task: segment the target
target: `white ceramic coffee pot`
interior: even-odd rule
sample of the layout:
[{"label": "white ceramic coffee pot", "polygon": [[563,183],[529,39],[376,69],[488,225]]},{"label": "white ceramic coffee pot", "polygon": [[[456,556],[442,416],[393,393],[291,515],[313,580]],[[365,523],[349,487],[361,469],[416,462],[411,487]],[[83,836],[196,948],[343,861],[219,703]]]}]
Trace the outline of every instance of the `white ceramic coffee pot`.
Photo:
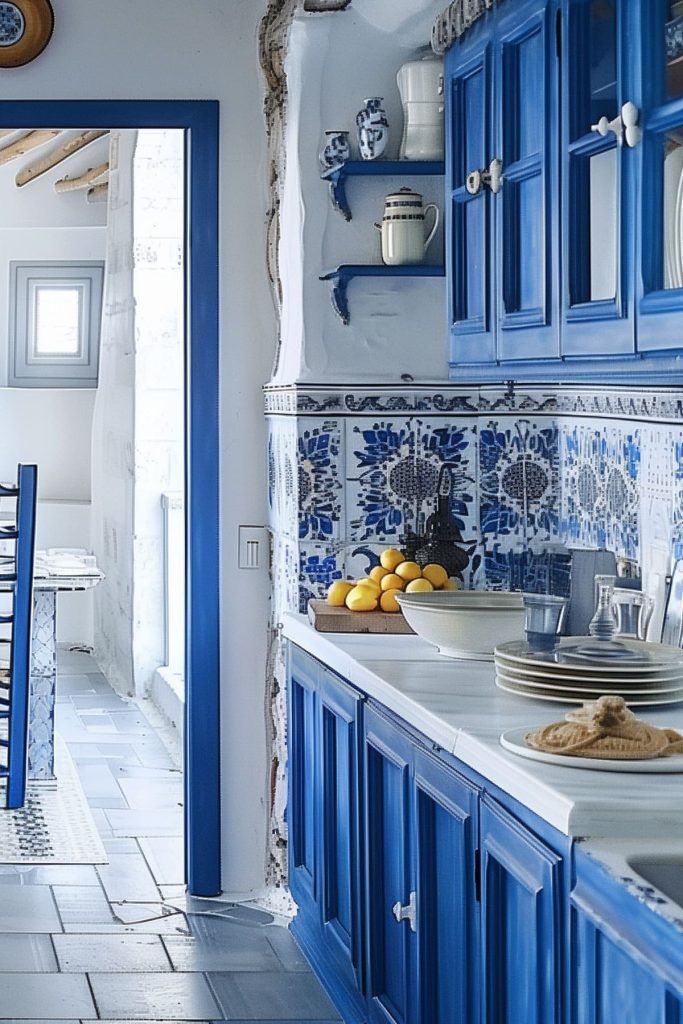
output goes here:
[{"label": "white ceramic coffee pot", "polygon": [[[410,265],[424,263],[427,250],[436,233],[440,218],[438,207],[434,203],[424,206],[422,195],[408,188],[403,188],[398,192],[386,196],[384,214],[382,223],[375,226],[381,231],[382,247],[382,259],[386,265]],[[427,214],[431,211],[434,216],[434,224],[426,236]]]},{"label": "white ceramic coffee pot", "polygon": [[400,68],[396,78],[404,112],[404,131],[399,155],[402,160],[442,160],[444,155],[444,81],[442,60],[431,55],[421,59],[409,61]]}]

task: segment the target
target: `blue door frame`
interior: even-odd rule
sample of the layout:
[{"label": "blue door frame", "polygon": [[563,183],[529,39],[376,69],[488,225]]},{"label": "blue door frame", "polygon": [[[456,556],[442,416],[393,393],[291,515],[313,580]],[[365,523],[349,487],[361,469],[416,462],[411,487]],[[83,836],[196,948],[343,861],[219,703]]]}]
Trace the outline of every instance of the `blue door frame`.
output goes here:
[{"label": "blue door frame", "polygon": [[0,124],[3,128],[182,129],[186,138],[186,507],[187,572],[186,635],[185,819],[186,877],[189,890],[193,895],[214,896],[221,892],[220,837],[219,562],[219,409],[218,382],[219,360],[218,194],[219,188],[219,103],[213,101],[100,100],[0,101]]}]

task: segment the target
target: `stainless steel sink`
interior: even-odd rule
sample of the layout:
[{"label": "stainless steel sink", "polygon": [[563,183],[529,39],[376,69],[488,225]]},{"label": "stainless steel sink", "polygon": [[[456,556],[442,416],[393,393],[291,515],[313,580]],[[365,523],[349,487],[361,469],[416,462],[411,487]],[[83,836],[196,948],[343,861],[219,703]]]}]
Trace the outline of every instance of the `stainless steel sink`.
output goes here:
[{"label": "stainless steel sink", "polygon": [[683,853],[677,852],[666,855],[666,853],[658,854],[632,855],[626,858],[628,865],[638,876],[658,890],[665,896],[683,908]]}]

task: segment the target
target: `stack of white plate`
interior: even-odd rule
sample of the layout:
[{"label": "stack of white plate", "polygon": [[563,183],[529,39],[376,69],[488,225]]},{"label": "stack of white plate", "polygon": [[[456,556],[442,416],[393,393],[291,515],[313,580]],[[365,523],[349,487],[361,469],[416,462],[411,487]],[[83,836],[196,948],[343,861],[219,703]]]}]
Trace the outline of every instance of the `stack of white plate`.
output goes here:
[{"label": "stack of white plate", "polygon": [[535,652],[524,640],[500,644],[495,650],[496,683],[503,690],[539,700],[578,704],[593,700],[604,694],[620,695],[630,706],[661,705],[683,702],[683,650],[677,647],[626,639],[603,643],[590,637],[562,639],[557,651],[547,653]]},{"label": "stack of white plate", "polygon": [[669,289],[683,287],[683,147],[678,146],[667,155],[664,164],[664,288]]}]

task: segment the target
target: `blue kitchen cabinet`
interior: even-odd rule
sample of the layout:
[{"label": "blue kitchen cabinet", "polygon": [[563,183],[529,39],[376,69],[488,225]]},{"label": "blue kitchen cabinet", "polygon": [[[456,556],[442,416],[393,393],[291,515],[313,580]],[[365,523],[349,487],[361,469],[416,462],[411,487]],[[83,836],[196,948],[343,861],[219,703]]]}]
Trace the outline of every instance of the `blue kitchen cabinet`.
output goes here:
[{"label": "blue kitchen cabinet", "polygon": [[681,921],[677,932],[647,904],[648,899],[657,899],[653,889],[641,895],[628,889],[621,879],[611,876],[603,866],[579,849],[576,854],[576,882],[571,894],[571,951],[572,991],[571,1024],[680,1024],[683,1019],[683,959],[680,941],[671,941],[676,936],[680,937]]},{"label": "blue kitchen cabinet", "polygon": [[369,1020],[394,1024],[449,1024],[478,1020],[478,918],[476,872],[477,815],[478,789],[467,780],[423,749],[403,728],[376,710],[368,707],[365,715],[367,944]]},{"label": "blue kitchen cabinet", "polygon": [[361,695],[314,660],[294,651],[291,658],[289,678],[290,727],[289,732],[289,875],[291,892],[299,908],[293,930],[300,944],[327,984],[332,998],[345,1007],[348,1022],[364,1022],[362,906],[362,870],[360,796],[362,792],[360,754]]},{"label": "blue kitchen cabinet", "polygon": [[500,6],[485,14],[446,56],[447,150],[447,259],[452,365],[483,364],[522,359],[559,357],[559,192],[558,157],[552,118],[557,109],[558,85],[554,2],[538,1]]},{"label": "blue kitchen cabinet", "polygon": [[672,0],[525,0],[497,6],[480,18],[446,54],[447,154],[446,168],[447,258],[452,376],[496,379],[519,371],[539,379],[583,377],[628,380],[636,373],[655,382],[679,371],[683,345],[683,22],[675,17]]},{"label": "blue kitchen cabinet", "polygon": [[561,876],[562,858],[492,798],[485,794],[480,806],[483,992],[483,1024],[559,1024],[563,1020]]}]

